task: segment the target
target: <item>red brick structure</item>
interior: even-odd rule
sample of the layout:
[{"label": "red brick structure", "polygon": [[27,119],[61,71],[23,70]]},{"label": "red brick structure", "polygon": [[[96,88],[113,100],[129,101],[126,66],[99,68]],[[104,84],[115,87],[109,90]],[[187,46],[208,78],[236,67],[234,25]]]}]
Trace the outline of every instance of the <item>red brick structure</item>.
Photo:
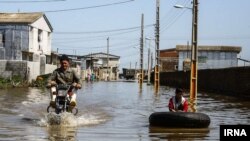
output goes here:
[{"label": "red brick structure", "polygon": [[160,50],[160,71],[163,72],[172,72],[178,70],[178,53],[175,48],[170,49]]}]

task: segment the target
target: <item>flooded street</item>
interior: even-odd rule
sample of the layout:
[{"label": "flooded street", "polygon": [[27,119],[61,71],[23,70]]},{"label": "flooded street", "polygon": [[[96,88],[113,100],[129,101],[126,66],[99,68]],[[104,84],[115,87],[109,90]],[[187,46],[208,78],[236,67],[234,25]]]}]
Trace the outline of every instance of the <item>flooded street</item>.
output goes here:
[{"label": "flooded street", "polygon": [[244,101],[229,97],[213,94],[208,95],[199,93],[198,98],[197,112],[201,112],[207,114],[211,120],[210,126],[205,129],[177,129],[157,128],[149,126],[149,117],[153,112],[168,111],[168,101],[170,97],[174,95],[174,89],[167,87],[161,87],[159,93],[155,95],[153,85],[148,86],[144,83],[141,91],[137,82],[97,82],[89,83],[85,82],[82,89],[78,91],[78,104],[79,112],[76,117],[68,114],[64,114],[65,118],[65,122],[64,126],[48,125],[48,114],[46,111],[49,101],[49,95],[48,90],[44,90],[33,88],[19,88],[4,90],[0,89],[0,140],[26,140],[31,141],[64,140],[80,141],[84,140],[89,141],[130,141],[128,140],[139,141],[176,140],[219,140],[219,125],[226,124],[249,124],[250,120],[250,101]]}]

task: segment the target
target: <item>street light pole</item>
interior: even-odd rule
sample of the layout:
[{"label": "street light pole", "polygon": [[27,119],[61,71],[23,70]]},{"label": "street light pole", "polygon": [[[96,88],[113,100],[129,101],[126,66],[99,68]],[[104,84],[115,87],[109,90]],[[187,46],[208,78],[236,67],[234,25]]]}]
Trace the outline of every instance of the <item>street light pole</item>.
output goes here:
[{"label": "street light pole", "polygon": [[141,19],[141,32],[140,47],[140,72],[139,83],[141,88],[144,80],[143,62],[143,55],[144,57],[143,53],[144,55],[143,48],[143,40],[144,36],[143,38],[144,30],[144,14],[142,14]]},{"label": "street light pole", "polygon": [[192,9],[194,8],[188,7],[186,7],[182,5],[177,5],[179,4],[173,6],[176,8],[185,8],[193,10]]},{"label": "street light pole", "polygon": [[193,4],[192,8],[183,6],[181,5],[176,5],[173,7],[178,8],[184,8],[191,9],[192,11],[192,36],[191,53],[191,63],[190,80],[190,100],[191,106],[190,106],[192,111],[195,112],[196,112],[196,106],[195,108],[197,96],[197,85],[198,77],[197,79],[198,73],[198,37],[198,0],[193,0]]},{"label": "street light pole", "polygon": [[160,65],[159,59],[160,57],[159,42],[160,34],[159,29],[160,31],[160,21],[159,17],[160,19],[159,13],[160,15],[159,11],[160,13],[160,0],[157,0],[156,3],[156,28],[155,41],[156,51],[155,49],[156,54],[155,59],[156,57],[154,76],[155,74],[154,79],[154,85],[156,93],[158,92],[160,83],[159,65]]},{"label": "street light pole", "polygon": [[109,36],[107,39],[107,81],[111,80],[110,79],[109,66]]},{"label": "street light pole", "polygon": [[151,53],[150,48],[148,48],[148,69],[147,74],[148,72],[147,76],[148,74],[147,79],[147,85],[150,85],[150,75],[151,71],[150,66],[152,65],[149,65],[153,62],[150,61],[150,55],[151,55],[150,51]]},{"label": "street light pole", "polygon": [[198,58],[197,53],[198,55],[198,49],[197,45],[198,41],[197,39],[198,31],[198,0],[193,0],[193,6],[192,11],[193,9],[192,24],[192,43],[191,48],[192,52],[191,57],[191,66],[190,83],[190,99],[191,99],[195,100],[197,97],[197,78],[198,68],[197,64],[198,62]]}]

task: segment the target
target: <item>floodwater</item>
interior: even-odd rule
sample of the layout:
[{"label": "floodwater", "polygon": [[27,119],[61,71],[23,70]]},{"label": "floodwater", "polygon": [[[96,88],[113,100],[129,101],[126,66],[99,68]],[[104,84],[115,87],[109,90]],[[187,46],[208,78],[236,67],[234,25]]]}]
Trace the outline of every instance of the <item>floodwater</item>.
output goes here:
[{"label": "floodwater", "polygon": [[146,141],[171,140],[172,141],[187,140],[219,140],[219,126],[223,124],[249,124],[250,120],[250,102],[220,95],[212,94],[199,93],[197,97],[197,112],[201,112],[206,114],[210,117],[211,122],[208,128],[200,129],[188,129],[183,128],[179,129],[149,127],[149,116],[154,112],[167,111],[168,100],[174,93],[174,89],[169,87],[161,86],[159,91],[156,95],[153,85],[143,84],[141,90],[137,82],[97,82],[89,83],[85,82],[83,88],[78,91],[78,104],[79,112],[77,116],[73,116],[70,114],[63,114],[64,125],[52,125],[48,124],[48,120],[52,114],[46,113],[46,108],[49,102],[49,97],[48,90],[44,90],[33,88],[20,88],[0,90],[0,140],[16,140],[39,141],[66,141],[70,140],[75,141]]}]

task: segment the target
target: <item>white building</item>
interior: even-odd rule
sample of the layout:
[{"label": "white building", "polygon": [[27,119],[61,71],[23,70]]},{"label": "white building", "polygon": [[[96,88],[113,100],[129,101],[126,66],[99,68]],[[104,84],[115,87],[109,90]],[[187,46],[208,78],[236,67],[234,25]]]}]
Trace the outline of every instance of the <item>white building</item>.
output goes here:
[{"label": "white building", "polygon": [[[51,34],[53,29],[50,23],[44,13],[0,13],[0,61],[1,59],[3,64],[2,66],[6,65],[5,61],[27,61],[26,71],[30,72],[29,79],[34,79],[38,75],[45,74],[56,68],[56,54],[54,57],[51,51],[52,51],[51,44]],[[15,70],[11,70],[13,76],[13,72],[15,75]]]},{"label": "white building", "polygon": [[[238,65],[238,55],[241,51],[241,47],[235,46],[198,46],[198,55],[197,53],[198,59],[198,69],[216,69],[220,68],[237,67]],[[161,71],[164,72],[179,71],[186,70],[190,70],[191,60],[191,50],[190,46],[182,45],[177,45],[176,48],[175,48],[160,50],[160,61]]]},{"label": "white building", "polygon": [[[241,47],[235,46],[198,46],[198,69],[212,69],[221,68],[236,67],[238,66],[237,57],[241,50]],[[179,59],[178,64],[178,70],[183,70],[183,65],[185,61],[185,60],[189,59],[190,61],[191,57],[191,48],[184,45],[177,45],[176,48],[176,52],[177,50]]]},{"label": "white building", "polygon": [[1,56],[1,59],[14,60],[28,60],[32,61],[36,58],[32,55],[51,55],[51,32],[54,30],[46,17],[44,13],[0,13],[0,47],[3,47],[2,52],[4,52],[4,56]]}]

